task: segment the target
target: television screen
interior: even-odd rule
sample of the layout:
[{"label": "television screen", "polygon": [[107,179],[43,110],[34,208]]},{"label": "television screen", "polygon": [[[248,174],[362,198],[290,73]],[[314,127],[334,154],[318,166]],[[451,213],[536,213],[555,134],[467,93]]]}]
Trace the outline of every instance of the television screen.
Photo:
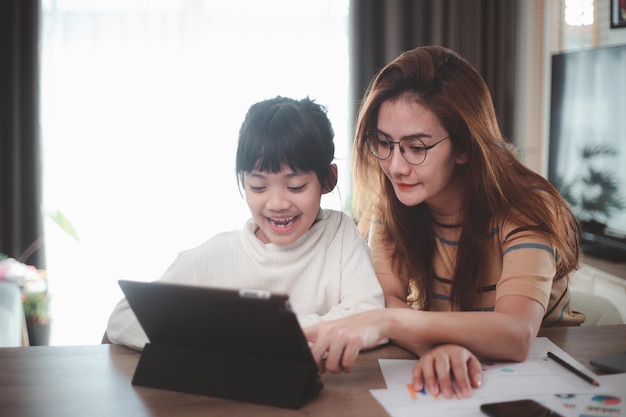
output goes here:
[{"label": "television screen", "polygon": [[614,260],[626,261],[626,45],[622,45],[552,55],[552,68],[548,178],[559,190],[571,207],[583,226],[583,251],[598,256]]}]

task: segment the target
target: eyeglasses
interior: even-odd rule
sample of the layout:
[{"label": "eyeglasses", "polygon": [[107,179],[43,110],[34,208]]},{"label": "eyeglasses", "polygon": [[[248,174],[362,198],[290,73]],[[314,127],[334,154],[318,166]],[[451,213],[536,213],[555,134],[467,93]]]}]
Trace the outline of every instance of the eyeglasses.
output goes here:
[{"label": "eyeglasses", "polygon": [[450,137],[450,135],[427,147],[422,140],[418,138],[406,137],[397,142],[392,141],[388,135],[375,131],[366,135],[363,140],[367,143],[368,150],[377,158],[381,160],[386,160],[391,156],[394,145],[398,145],[402,156],[409,164],[416,165],[422,164],[426,158],[427,150],[429,150]]}]

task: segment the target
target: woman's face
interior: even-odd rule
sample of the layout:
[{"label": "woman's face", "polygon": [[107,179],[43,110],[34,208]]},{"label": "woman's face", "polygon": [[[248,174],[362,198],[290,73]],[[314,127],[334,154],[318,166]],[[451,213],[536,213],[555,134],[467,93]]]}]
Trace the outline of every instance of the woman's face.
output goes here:
[{"label": "woman's face", "polygon": [[383,102],[379,110],[376,130],[387,135],[391,141],[397,142],[404,138],[420,138],[427,147],[441,141],[436,146],[426,151],[426,158],[421,165],[410,165],[403,157],[397,144],[393,145],[393,152],[387,160],[379,160],[380,166],[393,186],[396,195],[400,202],[407,206],[415,206],[423,202],[429,206],[430,210],[438,214],[456,214],[460,207],[460,185],[454,174],[456,165],[467,163],[466,153],[456,151],[450,139],[442,140],[449,135],[433,112],[420,104],[404,99]]}]

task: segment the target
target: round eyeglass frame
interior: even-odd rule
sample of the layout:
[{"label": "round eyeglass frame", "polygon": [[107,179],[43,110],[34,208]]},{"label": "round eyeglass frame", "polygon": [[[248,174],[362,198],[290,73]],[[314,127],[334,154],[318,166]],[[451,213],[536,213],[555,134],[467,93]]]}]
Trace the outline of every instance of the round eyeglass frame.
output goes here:
[{"label": "round eyeglass frame", "polygon": [[[388,135],[378,131],[372,131],[363,137],[363,141],[365,142],[369,152],[379,160],[386,160],[390,158],[392,154],[395,145],[399,145],[401,155],[406,162],[412,165],[420,165],[424,163],[427,155],[427,151],[433,148],[445,140],[450,138],[450,135],[447,136],[441,139],[432,145],[426,145],[420,138],[403,138],[398,141],[392,141]],[[419,162],[415,163],[410,161],[406,158],[405,154],[401,145],[404,140],[417,141],[421,142],[424,152],[423,159]],[[387,141],[389,145],[389,150],[388,155],[384,156],[379,155],[375,149],[378,147],[373,144],[380,142],[381,137]],[[375,142],[369,140],[374,138]]]}]

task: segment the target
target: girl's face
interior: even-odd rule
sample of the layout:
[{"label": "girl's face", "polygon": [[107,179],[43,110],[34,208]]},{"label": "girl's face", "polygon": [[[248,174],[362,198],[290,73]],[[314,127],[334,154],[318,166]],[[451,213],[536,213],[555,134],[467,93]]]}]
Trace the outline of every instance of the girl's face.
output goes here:
[{"label": "girl's face", "polygon": [[[396,195],[400,202],[407,206],[415,206],[423,202],[429,206],[430,210],[438,214],[456,214],[460,208],[460,185],[453,175],[457,164],[467,164],[467,154],[456,151],[451,140],[447,138],[426,152],[426,158],[421,165],[411,165],[403,157],[397,144],[393,145],[393,151],[388,159],[379,161],[380,166],[393,186]],[[416,137],[421,139],[426,146],[433,145],[449,135],[433,112],[422,105],[408,100],[400,99],[384,102],[379,109],[377,124],[377,130],[389,136],[391,141],[397,142],[406,137]]]},{"label": "girl's face", "polygon": [[312,226],[319,212],[322,193],[322,186],[315,172],[297,173],[288,168],[284,168],[280,173],[273,173],[254,171],[244,174],[244,182],[246,201],[258,228],[255,234],[263,243],[273,243],[277,245],[288,245],[294,242]]}]

